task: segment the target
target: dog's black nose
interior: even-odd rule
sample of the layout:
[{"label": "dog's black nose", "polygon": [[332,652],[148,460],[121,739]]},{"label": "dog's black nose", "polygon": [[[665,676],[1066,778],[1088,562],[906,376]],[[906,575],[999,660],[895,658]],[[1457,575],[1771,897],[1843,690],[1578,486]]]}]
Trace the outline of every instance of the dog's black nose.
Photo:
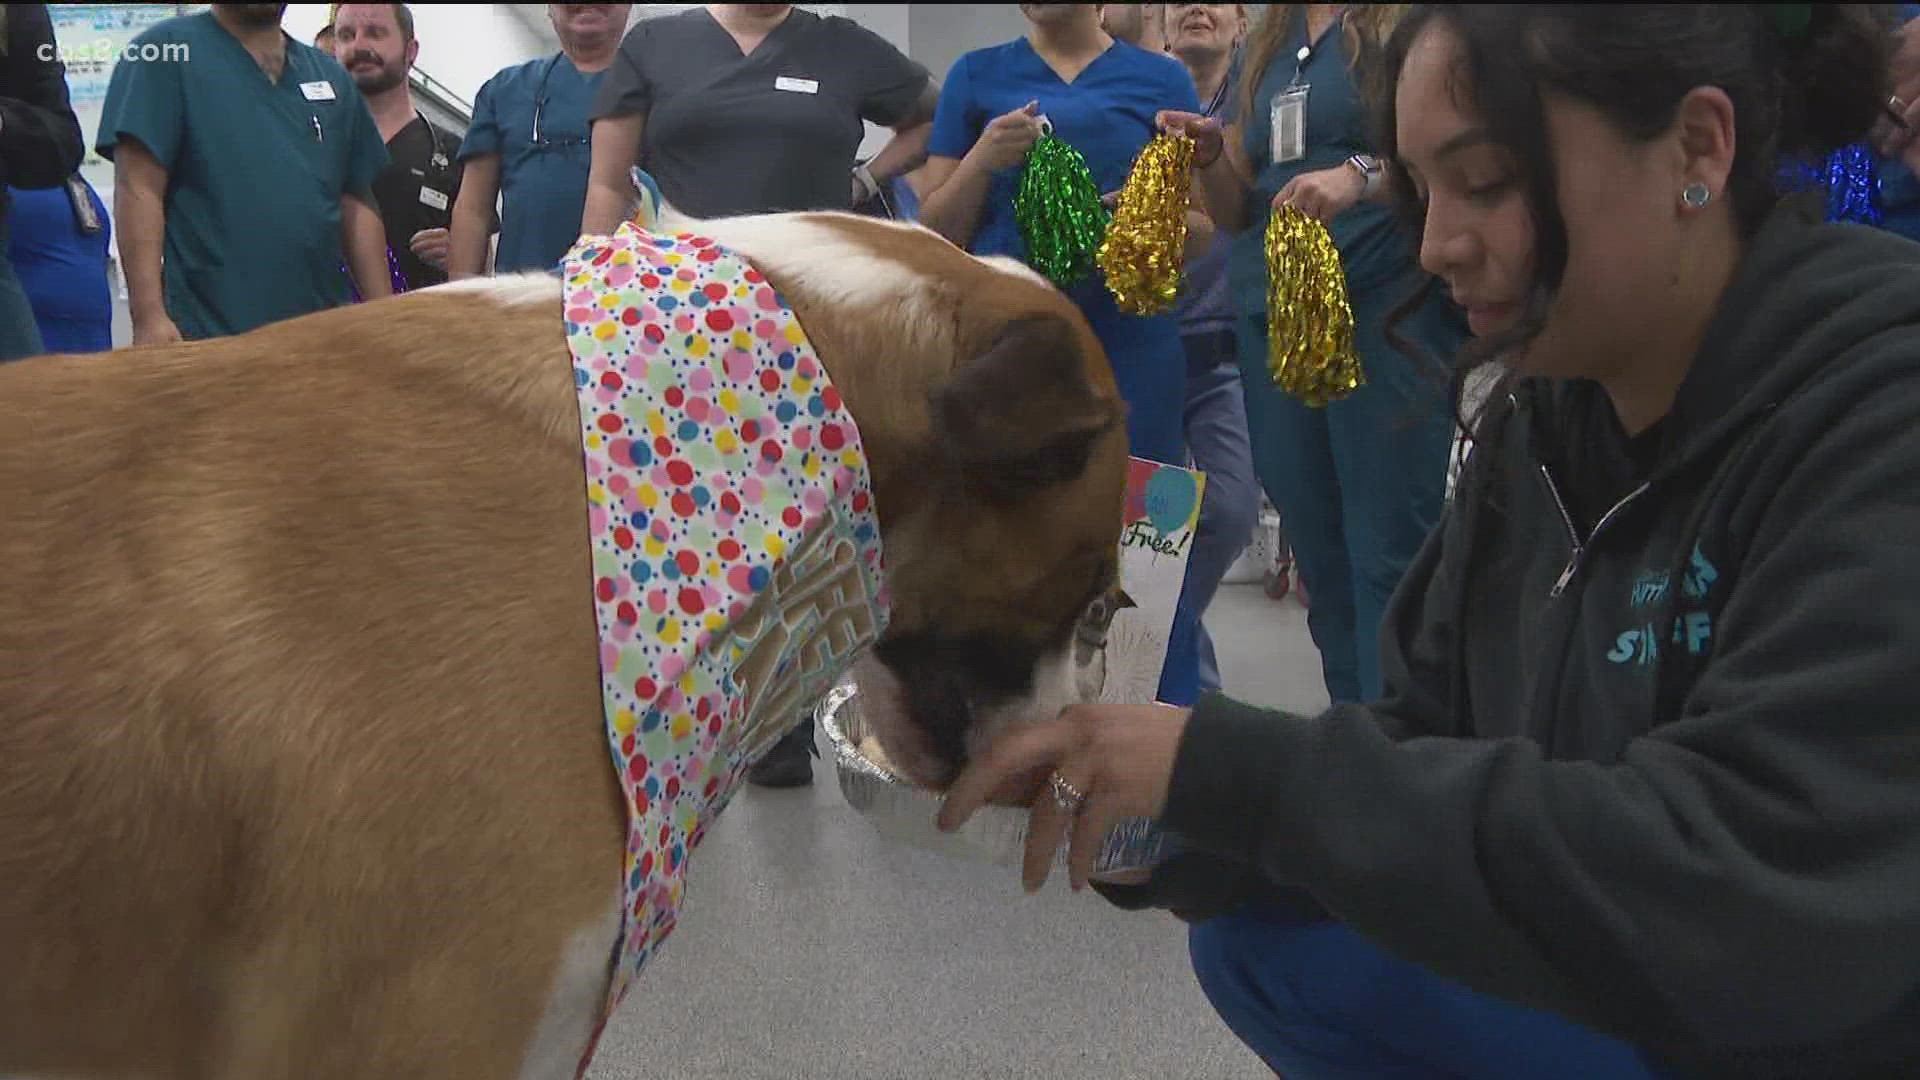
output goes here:
[{"label": "dog's black nose", "polygon": [[954,638],[916,632],[881,641],[876,650],[877,658],[891,670],[902,686],[908,718],[925,732],[934,755],[957,776],[968,760],[967,738],[980,712],[1031,691],[1039,651],[983,636]]},{"label": "dog's black nose", "polygon": [[949,687],[945,693],[910,688],[908,692],[909,716],[927,732],[935,755],[948,774],[942,782],[950,782],[965,765],[968,757],[966,737],[973,720],[974,712],[971,702],[964,696],[959,687]]}]

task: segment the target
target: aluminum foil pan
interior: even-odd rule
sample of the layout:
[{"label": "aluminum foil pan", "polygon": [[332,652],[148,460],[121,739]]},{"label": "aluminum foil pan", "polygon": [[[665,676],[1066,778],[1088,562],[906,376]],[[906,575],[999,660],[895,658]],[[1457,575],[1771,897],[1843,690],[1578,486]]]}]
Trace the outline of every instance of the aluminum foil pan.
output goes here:
[{"label": "aluminum foil pan", "polygon": [[[1022,865],[1030,812],[1025,808],[984,806],[955,833],[942,833],[935,824],[942,798],[937,794],[909,784],[863,756],[857,748],[866,734],[856,686],[844,681],[827,696],[816,712],[817,724],[832,745],[840,789],[850,805],[889,838],[955,858],[1017,868]],[[1173,840],[1147,819],[1129,819],[1111,829],[1095,862],[1096,873],[1107,874],[1150,868],[1173,852]],[[1054,856],[1057,867],[1066,868],[1069,850],[1064,842]]]}]

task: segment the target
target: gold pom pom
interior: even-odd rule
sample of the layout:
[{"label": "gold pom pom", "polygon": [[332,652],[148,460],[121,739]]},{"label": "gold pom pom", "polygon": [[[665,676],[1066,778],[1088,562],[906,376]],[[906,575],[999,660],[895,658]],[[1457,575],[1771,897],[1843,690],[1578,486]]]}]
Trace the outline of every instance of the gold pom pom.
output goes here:
[{"label": "gold pom pom", "polygon": [[1276,386],[1316,409],[1345,397],[1366,383],[1353,343],[1353,319],[1339,253],[1325,225],[1289,205],[1272,212],[1265,236],[1268,288],[1269,369]]},{"label": "gold pom pom", "polygon": [[1181,286],[1183,251],[1187,238],[1187,220],[1194,146],[1191,136],[1162,134],[1151,141],[1139,154],[1120,193],[1114,217],[1098,254],[1099,264],[1121,310],[1135,315],[1155,315],[1170,309]]}]

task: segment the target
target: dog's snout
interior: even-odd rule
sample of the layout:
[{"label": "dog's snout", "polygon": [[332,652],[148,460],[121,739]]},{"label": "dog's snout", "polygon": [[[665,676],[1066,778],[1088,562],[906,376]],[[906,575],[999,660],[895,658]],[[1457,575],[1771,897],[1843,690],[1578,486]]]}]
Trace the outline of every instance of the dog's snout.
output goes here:
[{"label": "dog's snout", "polygon": [[898,679],[909,720],[922,730],[933,756],[956,773],[969,760],[970,748],[983,718],[1008,702],[1032,695],[1038,653],[987,638],[958,639],[931,635],[909,635],[881,641],[875,655]]},{"label": "dog's snout", "polygon": [[940,693],[924,681],[917,681],[908,688],[909,715],[925,728],[934,754],[941,768],[948,773],[942,780],[949,781],[963,768],[968,758],[967,737],[976,713],[970,700],[958,695]]}]

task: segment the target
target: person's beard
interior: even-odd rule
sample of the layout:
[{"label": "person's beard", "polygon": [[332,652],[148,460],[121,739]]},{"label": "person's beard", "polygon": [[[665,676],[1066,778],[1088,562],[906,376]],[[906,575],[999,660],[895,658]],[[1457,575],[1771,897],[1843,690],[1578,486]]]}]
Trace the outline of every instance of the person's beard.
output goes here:
[{"label": "person's beard", "polygon": [[[397,66],[389,64],[377,57],[364,53],[349,56],[346,66],[357,87],[366,95],[379,94],[399,86],[406,78],[404,70]],[[372,60],[376,66],[370,67],[359,66],[362,60]]]},{"label": "person's beard", "polygon": [[217,6],[228,11],[235,20],[243,25],[253,29],[263,29],[280,25],[288,4],[221,4]]}]

